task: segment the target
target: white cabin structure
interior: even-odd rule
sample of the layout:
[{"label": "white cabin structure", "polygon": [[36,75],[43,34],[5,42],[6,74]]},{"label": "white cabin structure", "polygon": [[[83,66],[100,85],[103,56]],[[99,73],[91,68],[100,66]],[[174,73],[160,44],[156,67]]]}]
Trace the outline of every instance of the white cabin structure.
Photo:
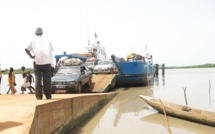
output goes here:
[{"label": "white cabin structure", "polygon": [[97,41],[97,36],[95,33],[95,39],[94,43],[90,44],[88,41],[88,47],[86,47],[87,51],[87,53],[92,53],[97,61],[100,60],[105,60],[106,58],[106,56],[105,47],[101,47],[100,44],[100,43],[101,42]]}]

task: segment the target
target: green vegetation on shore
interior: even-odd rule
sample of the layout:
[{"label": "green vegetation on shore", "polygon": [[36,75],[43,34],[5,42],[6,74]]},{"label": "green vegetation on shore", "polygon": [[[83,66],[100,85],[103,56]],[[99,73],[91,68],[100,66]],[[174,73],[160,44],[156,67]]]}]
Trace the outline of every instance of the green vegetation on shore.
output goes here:
[{"label": "green vegetation on shore", "polygon": [[[165,66],[165,69],[176,69],[191,68],[215,68],[215,64],[208,63],[206,64],[199,65],[185,66]],[[14,72],[16,74],[21,74],[22,73],[21,69],[15,69]],[[29,71],[32,73],[34,72],[32,68],[26,68],[26,72]],[[8,70],[4,72],[2,73],[4,74],[8,74],[9,72],[9,70]],[[160,64],[159,69],[162,69],[162,65],[161,66]]]},{"label": "green vegetation on shore", "polygon": [[[20,69],[16,69],[14,70],[14,74],[21,74],[22,72],[21,67]],[[26,68],[26,70],[25,68],[26,72],[30,71],[32,74],[34,72],[32,68]],[[2,73],[3,74],[9,74],[9,68],[8,70]]]},{"label": "green vegetation on shore", "polygon": [[[177,69],[190,68],[215,68],[215,64],[208,63],[206,64],[198,65],[184,66],[172,66],[168,67],[168,66],[164,68],[167,69]],[[159,68],[162,68],[162,66],[159,66]]]}]

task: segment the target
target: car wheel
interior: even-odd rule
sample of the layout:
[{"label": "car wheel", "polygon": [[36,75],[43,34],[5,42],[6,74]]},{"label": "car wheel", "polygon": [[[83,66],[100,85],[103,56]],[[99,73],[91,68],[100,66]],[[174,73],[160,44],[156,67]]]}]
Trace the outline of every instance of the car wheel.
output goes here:
[{"label": "car wheel", "polygon": [[88,87],[91,87],[92,83],[92,79],[90,78],[87,84]]},{"label": "car wheel", "polygon": [[82,89],[82,84],[80,82],[76,87],[76,93],[81,93]]}]

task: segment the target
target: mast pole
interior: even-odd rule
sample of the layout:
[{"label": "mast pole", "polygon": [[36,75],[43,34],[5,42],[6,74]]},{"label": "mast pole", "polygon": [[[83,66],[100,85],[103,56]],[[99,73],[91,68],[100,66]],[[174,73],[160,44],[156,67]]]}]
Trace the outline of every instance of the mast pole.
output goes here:
[{"label": "mast pole", "polygon": [[147,45],[146,43],[145,50],[145,58],[147,58]]},{"label": "mast pole", "polygon": [[87,41],[88,44],[86,45],[90,46],[89,35],[89,26],[88,13],[88,0],[87,2],[87,10],[86,14],[87,18],[87,35],[88,43]]}]

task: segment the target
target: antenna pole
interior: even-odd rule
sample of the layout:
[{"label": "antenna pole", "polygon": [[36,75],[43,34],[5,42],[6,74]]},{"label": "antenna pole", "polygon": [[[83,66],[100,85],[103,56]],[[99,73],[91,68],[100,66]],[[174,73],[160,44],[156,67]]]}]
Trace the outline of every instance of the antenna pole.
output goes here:
[{"label": "antenna pole", "polygon": [[88,43],[87,41],[89,47],[90,44],[89,37],[89,26],[88,13],[88,0],[87,2],[87,15],[86,13],[87,19],[87,35]]},{"label": "antenna pole", "polygon": [[146,43],[145,50],[145,58],[147,58],[147,45]]}]

